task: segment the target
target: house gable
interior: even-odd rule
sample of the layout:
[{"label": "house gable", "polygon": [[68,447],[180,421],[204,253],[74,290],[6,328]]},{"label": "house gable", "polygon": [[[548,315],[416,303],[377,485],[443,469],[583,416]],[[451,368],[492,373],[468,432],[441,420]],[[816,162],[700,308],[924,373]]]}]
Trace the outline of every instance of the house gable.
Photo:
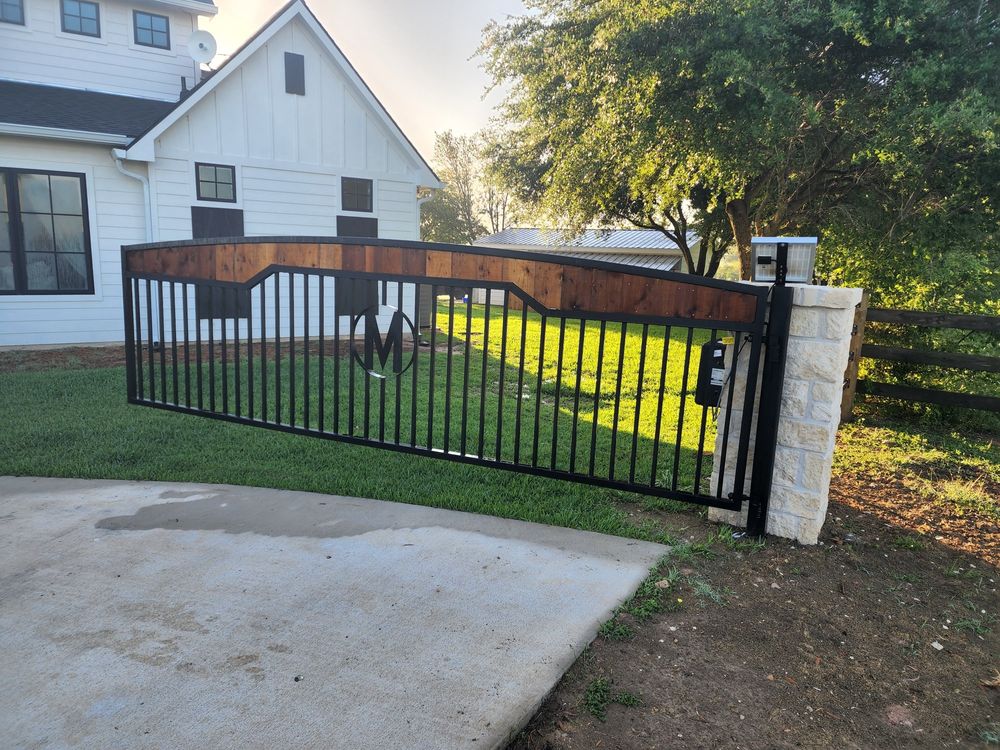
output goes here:
[{"label": "house gable", "polygon": [[[366,175],[399,177],[427,187],[441,186],[436,176],[344,57],[303,2],[294,0],[223,66],[168,115],[127,148],[125,158],[146,161],[183,154],[208,154],[341,171],[350,170]],[[305,59],[305,96],[286,92],[285,53],[301,54]]]}]

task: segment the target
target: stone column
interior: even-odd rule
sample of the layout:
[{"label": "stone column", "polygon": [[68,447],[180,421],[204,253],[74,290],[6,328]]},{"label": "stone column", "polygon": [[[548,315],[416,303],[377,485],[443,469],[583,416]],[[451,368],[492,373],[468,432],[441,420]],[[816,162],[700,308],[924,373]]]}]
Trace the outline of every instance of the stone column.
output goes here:
[{"label": "stone column", "polygon": [[[844,375],[849,355],[855,308],[861,300],[862,289],[792,285],[794,292],[780,420],[767,523],[767,533],[797,540],[803,544],[815,544],[826,516],[835,437],[840,420],[840,407]],[[714,489],[723,471],[723,495],[733,490],[733,468],[737,452],[750,347],[745,347],[733,371],[736,378],[732,419],[724,468],[720,461],[723,444],[721,427],[717,433],[712,481]],[[747,511],[745,506],[741,513],[710,508],[709,519],[745,527]],[[755,413],[750,434],[750,449],[744,494],[749,493],[756,424]],[[726,410],[724,403],[720,409],[718,424],[725,424]],[[738,345],[729,347],[729,367],[733,367],[732,356],[739,349]]]}]

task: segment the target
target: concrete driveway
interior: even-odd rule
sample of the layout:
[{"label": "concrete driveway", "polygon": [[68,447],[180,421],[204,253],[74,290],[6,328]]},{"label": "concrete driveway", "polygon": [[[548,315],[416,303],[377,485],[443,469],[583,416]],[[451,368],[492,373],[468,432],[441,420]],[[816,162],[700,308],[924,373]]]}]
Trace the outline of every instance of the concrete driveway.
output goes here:
[{"label": "concrete driveway", "polygon": [[380,748],[500,748],[525,722],[617,604],[631,594],[666,548],[657,545],[573,530],[400,504],[315,494],[228,486],[18,478],[2,477],[0,485],[0,745],[5,748]]}]

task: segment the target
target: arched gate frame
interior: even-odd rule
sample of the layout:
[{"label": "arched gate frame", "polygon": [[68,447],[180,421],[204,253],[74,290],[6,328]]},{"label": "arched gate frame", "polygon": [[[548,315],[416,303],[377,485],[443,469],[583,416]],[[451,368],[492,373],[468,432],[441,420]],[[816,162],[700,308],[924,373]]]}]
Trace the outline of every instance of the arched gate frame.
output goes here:
[{"label": "arched gate frame", "polygon": [[[733,510],[749,503],[748,531],[763,533],[773,463],[790,304],[788,290],[552,255],[414,242],[348,238],[268,237],[148,244],[122,248],[128,402],[278,430],[580,482]],[[694,400],[702,345],[726,340],[731,345],[717,405]],[[721,471],[712,475],[713,459],[732,473],[729,493]],[[735,461],[724,454],[733,441],[738,445]]]}]

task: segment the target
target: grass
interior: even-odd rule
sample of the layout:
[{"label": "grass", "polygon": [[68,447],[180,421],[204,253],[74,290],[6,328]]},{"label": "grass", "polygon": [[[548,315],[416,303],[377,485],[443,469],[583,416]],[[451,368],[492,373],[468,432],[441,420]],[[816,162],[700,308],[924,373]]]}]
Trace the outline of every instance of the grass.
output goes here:
[{"label": "grass", "polygon": [[1000,502],[985,489],[983,480],[960,480],[948,479],[938,483],[932,490],[940,501],[957,509],[959,513],[976,512],[995,520],[1000,520]]},{"label": "grass", "polygon": [[[124,368],[0,372],[0,410],[6,417],[0,440],[0,474],[64,477],[228,483],[359,496],[471,511],[669,543],[674,540],[655,524],[631,520],[616,501],[639,498],[618,491],[301,436],[166,411],[126,405]],[[458,303],[451,321],[444,302],[438,311],[438,329],[472,333],[467,357],[463,346],[455,347],[449,372],[443,333],[437,333],[433,390],[429,381],[431,352],[421,348],[416,385],[409,371],[398,381],[400,404],[411,405],[413,394],[435,393],[433,410],[426,398],[415,399],[421,435],[429,421],[432,444],[453,450],[472,450],[482,425],[487,456],[496,454],[495,427],[502,418],[501,455],[509,459],[517,450],[523,463],[536,453],[540,464],[568,468],[574,436],[577,456],[589,457],[593,445],[596,474],[627,475],[634,454],[636,477],[668,475],[676,465],[679,488],[691,489],[710,475],[713,421],[689,400],[683,421],[677,419],[683,380],[683,356],[670,355],[664,394],[661,443],[655,472],[652,461],[658,406],[654,387],[665,342],[663,329],[649,329],[645,361],[640,368],[641,326],[633,325],[625,332],[624,355],[619,362],[621,328],[609,325],[600,361],[598,325],[569,322],[564,330],[532,313],[525,316],[524,346],[521,350],[521,313],[511,311],[506,340],[507,362],[514,362],[523,350],[525,375],[519,386],[516,366],[500,367],[503,321],[495,309],[488,322],[481,306],[474,306],[470,318]],[[339,403],[341,427],[358,436],[378,433],[381,386],[345,356],[339,359],[339,387],[334,382],[332,356],[325,361],[324,418],[329,429],[335,401]],[[319,357],[314,353],[307,364],[301,352],[294,360],[294,378],[287,357],[279,373],[269,361],[267,418],[316,426],[319,421]],[[235,368],[218,366],[190,384],[192,402],[201,395],[206,408],[214,395],[216,409],[248,414],[247,384],[250,374],[245,362],[241,364],[242,399],[235,399]],[[157,359],[152,372],[154,392],[184,402],[187,388],[181,367],[175,390],[169,358],[162,381]],[[411,408],[401,408],[398,428],[405,440],[413,426]],[[397,383],[391,378],[384,381],[386,410],[393,414]],[[687,331],[674,331],[670,338],[671,351],[683,352]],[[572,420],[572,401],[578,377],[581,404],[579,420]],[[620,367],[622,398],[616,413],[614,397]],[[703,421],[708,456],[697,452]],[[312,396],[307,410],[304,395],[304,378],[310,378]],[[149,391],[149,363],[142,371],[143,388]],[[390,440],[398,425],[390,418],[385,427]],[[259,356],[252,379],[262,386]],[[274,385],[281,376],[281,414]],[[555,367],[562,337],[563,368]],[[349,398],[349,377],[355,377],[354,399]],[[693,336],[694,351],[708,331]],[[263,412],[259,389],[254,413]],[[462,407],[467,407],[467,423],[462,427]],[[365,409],[365,384],[372,388]],[[530,439],[537,423],[538,444]]]},{"label": "grass", "polygon": [[834,464],[834,472],[865,474],[874,479],[896,482],[958,516],[974,513],[1000,522],[1000,498],[992,489],[1000,480],[1000,443],[995,432],[970,429],[936,422],[928,423],[914,419],[912,415],[895,416],[892,410],[882,409],[877,412],[878,424],[868,424],[861,409],[862,419],[841,426]]}]

